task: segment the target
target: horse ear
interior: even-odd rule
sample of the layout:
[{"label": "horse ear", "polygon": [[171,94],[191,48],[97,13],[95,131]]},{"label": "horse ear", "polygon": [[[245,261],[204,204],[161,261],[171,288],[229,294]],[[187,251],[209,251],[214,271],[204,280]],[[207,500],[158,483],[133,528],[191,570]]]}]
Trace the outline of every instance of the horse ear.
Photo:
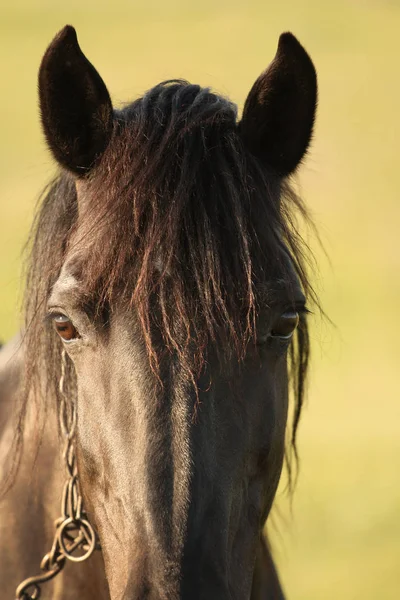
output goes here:
[{"label": "horse ear", "polygon": [[45,135],[50,149],[58,162],[77,175],[85,175],[98,157],[104,151],[109,141],[112,129],[113,113],[111,100],[105,84],[96,70],[82,52],[79,46],[75,29],[71,26],[65,26],[54,39],[43,57],[39,72],[39,91],[41,118]]},{"label": "horse ear", "polygon": [[300,163],[307,150],[312,136],[317,100],[317,77],[313,63],[305,50],[291,33],[284,33],[280,37],[276,56],[268,68],[262,73],[253,86],[247,98],[240,127],[242,137],[249,150],[277,172],[281,176],[286,176],[292,173]]}]

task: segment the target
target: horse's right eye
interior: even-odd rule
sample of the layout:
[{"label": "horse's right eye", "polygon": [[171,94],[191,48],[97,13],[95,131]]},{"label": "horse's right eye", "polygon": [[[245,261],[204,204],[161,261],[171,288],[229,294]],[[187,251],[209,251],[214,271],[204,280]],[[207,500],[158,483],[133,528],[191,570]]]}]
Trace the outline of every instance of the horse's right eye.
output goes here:
[{"label": "horse's right eye", "polygon": [[80,337],[77,330],[70,319],[66,315],[62,314],[57,314],[52,317],[53,326],[56,331],[63,341],[68,342],[72,341]]}]

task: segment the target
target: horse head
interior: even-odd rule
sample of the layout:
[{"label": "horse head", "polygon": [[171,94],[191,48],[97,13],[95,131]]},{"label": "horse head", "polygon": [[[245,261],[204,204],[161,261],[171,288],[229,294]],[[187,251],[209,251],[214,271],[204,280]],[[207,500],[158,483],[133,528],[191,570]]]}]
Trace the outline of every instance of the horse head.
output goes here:
[{"label": "horse head", "polygon": [[280,38],[276,57],[251,88],[239,121],[235,104],[211,91],[178,79],[161,83],[124,108],[115,110],[103,80],[81,51],[74,28],[67,26],[56,36],[44,56],[39,75],[41,119],[49,148],[63,170],[46,197],[32,268],[41,281],[48,315],[35,352],[52,353],[46,367],[56,373],[65,351],[67,390],[76,397],[76,449],[80,486],[89,518],[99,534],[112,599],[241,599],[250,598],[255,561],[263,526],[271,509],[284,462],[290,371],[296,386],[296,423],[300,412],[308,353],[306,297],[311,293],[303,260],[303,247],[292,220],[292,212],[303,205],[287,183],[307,151],[312,134],[317,96],[316,72],[307,53],[293,35],[285,33]]}]

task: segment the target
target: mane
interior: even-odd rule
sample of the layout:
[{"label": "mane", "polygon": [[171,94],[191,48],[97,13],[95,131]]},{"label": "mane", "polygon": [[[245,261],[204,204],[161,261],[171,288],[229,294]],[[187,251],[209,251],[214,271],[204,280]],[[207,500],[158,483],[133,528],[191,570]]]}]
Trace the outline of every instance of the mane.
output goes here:
[{"label": "mane", "polygon": [[[289,281],[288,267],[282,259],[283,252],[289,255],[307,296],[315,298],[307,273],[307,249],[298,230],[298,217],[309,218],[304,205],[287,182],[282,183],[244,147],[240,137],[236,105],[205,88],[179,80],[158,84],[142,97],[116,113],[114,132],[108,147],[89,177],[83,215],[84,227],[77,227],[78,217],[77,195],[72,176],[63,172],[45,189],[32,230],[28,251],[25,299],[25,372],[19,421],[13,450],[15,471],[18,467],[26,409],[29,399],[41,404],[41,432],[47,405],[59,398],[58,384],[60,375],[62,345],[45,319],[47,299],[59,273],[67,252],[73,250],[85,265],[78,275],[87,304],[98,318],[112,310],[117,300],[137,313],[152,370],[160,378],[161,353],[152,333],[156,327],[162,338],[162,352],[177,356],[189,385],[194,385],[204,366],[207,348],[213,346],[222,356],[235,355],[240,363],[256,335],[255,324],[260,302],[258,290],[275,272]],[[291,445],[296,449],[296,433],[302,409],[309,354],[307,316],[301,315],[300,325],[291,346],[289,367],[294,399]],[[75,393],[74,369],[70,363],[65,385],[68,393]]]}]

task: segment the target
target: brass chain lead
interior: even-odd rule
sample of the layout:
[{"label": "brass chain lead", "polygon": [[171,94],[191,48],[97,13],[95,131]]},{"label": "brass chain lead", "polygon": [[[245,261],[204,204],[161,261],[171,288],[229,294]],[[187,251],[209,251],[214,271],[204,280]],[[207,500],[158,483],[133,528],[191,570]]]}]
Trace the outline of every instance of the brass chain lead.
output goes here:
[{"label": "brass chain lead", "polygon": [[19,585],[16,591],[16,600],[38,600],[41,595],[41,584],[51,580],[63,570],[67,559],[73,562],[81,562],[88,559],[95,549],[100,549],[96,534],[89,522],[83,507],[83,502],[79,487],[74,441],[76,426],[76,408],[75,399],[71,399],[68,403],[64,390],[64,386],[66,371],[66,353],[63,348],[61,364],[61,374],[59,383],[60,399],[59,417],[61,432],[66,441],[63,455],[66,465],[68,477],[63,490],[61,509],[62,516],[55,520],[55,533],[52,548],[42,559],[40,566],[43,573],[26,579]]}]

